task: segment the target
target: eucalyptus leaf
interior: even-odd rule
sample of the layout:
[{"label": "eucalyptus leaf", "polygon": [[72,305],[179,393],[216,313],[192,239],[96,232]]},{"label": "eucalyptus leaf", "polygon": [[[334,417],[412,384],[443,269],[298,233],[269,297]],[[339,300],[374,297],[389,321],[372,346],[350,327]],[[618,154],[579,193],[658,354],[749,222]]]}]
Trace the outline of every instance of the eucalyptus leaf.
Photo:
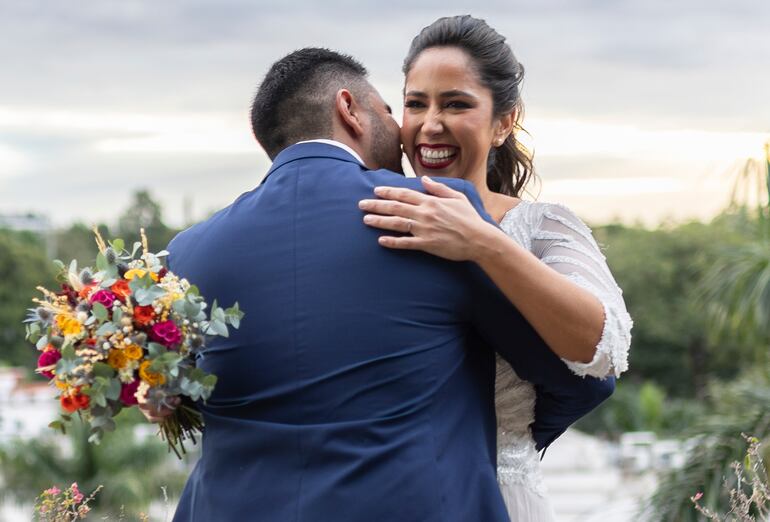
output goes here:
[{"label": "eucalyptus leaf", "polygon": [[134,258],[137,252],[142,246],[141,242],[136,241],[133,245],[131,254],[131,258]]},{"label": "eucalyptus leaf", "polygon": [[72,343],[68,343],[61,348],[62,359],[71,360],[76,360],[76,353]]},{"label": "eucalyptus leaf", "polygon": [[125,246],[125,243],[123,239],[118,238],[116,239],[115,239],[110,243],[114,250],[119,253],[124,250]]},{"label": "eucalyptus leaf", "polygon": [[98,319],[96,320],[103,321],[107,320],[108,316],[108,312],[105,306],[97,301],[92,304],[92,315]]},{"label": "eucalyptus leaf", "polygon": [[99,445],[103,437],[103,431],[97,428],[91,434],[88,438],[88,442],[94,444]]},{"label": "eucalyptus leaf", "polygon": [[61,260],[57,259],[53,260],[53,262],[54,266],[60,271],[64,271],[65,269],[65,265]]},{"label": "eucalyptus leaf", "polygon": [[112,322],[118,324],[119,324],[123,316],[123,310],[119,306],[114,308],[113,307]]},{"label": "eucalyptus leaf", "polygon": [[118,400],[120,396],[121,389],[121,385],[119,381],[115,379],[111,379],[105,392],[105,396],[107,399]]},{"label": "eucalyptus leaf", "polygon": [[99,253],[96,257],[96,266],[97,270],[101,271],[105,271],[108,269],[109,265],[105,256],[101,253]]},{"label": "eucalyptus leaf", "polygon": [[186,293],[186,295],[200,296],[200,292],[198,287],[195,285],[190,285]]},{"label": "eucalyptus leaf", "polygon": [[165,346],[158,343],[150,342],[147,346],[149,357],[152,359],[159,357],[168,351]]},{"label": "eucalyptus leaf", "polygon": [[36,344],[36,348],[39,350],[43,350],[46,346],[48,343],[48,336],[42,336],[37,340]]},{"label": "eucalyptus leaf", "polygon": [[115,374],[115,370],[109,365],[101,362],[97,362],[93,364],[93,373],[95,377],[112,378]]},{"label": "eucalyptus leaf", "polygon": [[98,336],[106,336],[115,333],[118,329],[114,323],[110,322],[105,322],[97,329],[96,334]]}]

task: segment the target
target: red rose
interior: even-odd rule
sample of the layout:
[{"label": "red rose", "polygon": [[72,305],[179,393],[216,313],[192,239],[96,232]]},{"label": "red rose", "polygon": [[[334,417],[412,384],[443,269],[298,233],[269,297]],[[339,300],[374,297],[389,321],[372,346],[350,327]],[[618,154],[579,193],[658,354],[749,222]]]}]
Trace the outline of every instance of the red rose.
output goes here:
[{"label": "red rose", "polygon": [[138,404],[135,394],[138,388],[140,381],[139,379],[135,379],[134,381],[128,384],[124,383],[122,385],[120,395],[120,399],[123,404],[127,406],[132,406]]},{"label": "red rose", "polygon": [[90,298],[90,303],[98,302],[104,306],[109,310],[112,308],[114,302],[117,298],[117,296],[108,290],[100,290],[92,295]]},{"label": "red rose", "polygon": [[[61,353],[57,350],[52,348],[52,349],[44,351],[40,356],[37,364],[38,368],[47,367],[55,364],[62,358]],[[41,374],[50,379],[54,378],[54,373],[50,370],[40,371]]]},{"label": "red rose", "polygon": [[133,310],[133,319],[135,323],[139,326],[145,326],[149,324],[154,318],[154,310],[152,306],[135,306]]},{"label": "red rose", "polygon": [[169,320],[154,324],[150,333],[150,337],[152,340],[164,345],[169,348],[177,344],[181,341],[182,335],[175,323],[170,320]]}]

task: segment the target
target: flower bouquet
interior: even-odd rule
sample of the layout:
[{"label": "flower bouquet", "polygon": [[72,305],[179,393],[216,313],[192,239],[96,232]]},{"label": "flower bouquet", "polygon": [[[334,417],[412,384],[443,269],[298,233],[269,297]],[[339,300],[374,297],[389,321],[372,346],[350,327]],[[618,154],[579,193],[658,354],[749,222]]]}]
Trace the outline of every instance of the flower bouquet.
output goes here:
[{"label": "flower bouquet", "polygon": [[160,425],[161,436],[179,457],[184,453],[184,439],[195,441],[195,435],[203,426],[201,413],[194,407],[194,401],[208,399],[216,383],[216,376],[195,367],[195,358],[211,335],[228,336],[228,325],[237,328],[243,315],[236,304],[225,310],[212,303],[210,315],[206,314],[207,304],[195,286],[166,269],[161,261],[169,252],[149,253],[145,235],[128,251],[120,238],[106,243],[94,228],[99,251],[94,267],[78,269],[76,260],[67,265],[56,260],[62,290],[53,292],[41,287],[42,299],[33,299],[37,306],[29,310],[26,329],[27,337],[40,352],[36,371],[48,378],[59,390],[59,399],[63,413],[50,427],[63,431],[75,412],[90,425],[89,441],[98,443],[106,432],[115,429],[114,416],[125,408],[144,403],[154,408],[171,407],[170,398],[180,396],[183,402]]}]

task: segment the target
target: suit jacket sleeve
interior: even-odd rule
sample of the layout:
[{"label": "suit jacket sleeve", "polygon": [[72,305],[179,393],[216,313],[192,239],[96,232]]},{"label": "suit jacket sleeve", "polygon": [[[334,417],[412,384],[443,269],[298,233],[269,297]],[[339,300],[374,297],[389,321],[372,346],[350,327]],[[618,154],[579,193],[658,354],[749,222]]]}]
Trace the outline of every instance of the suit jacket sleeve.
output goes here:
[{"label": "suit jacket sleeve", "polygon": [[[576,376],[550,349],[531,326],[476,264],[469,264],[472,301],[471,320],[480,338],[510,363],[519,377],[534,384],[536,389],[535,421],[531,427],[537,450],[544,449],[566,430],[570,425],[595,408],[613,393],[615,385],[614,377],[603,379]],[[476,191],[469,183],[464,183],[463,188],[466,195],[479,213],[489,222],[495,223],[486,212]]]}]

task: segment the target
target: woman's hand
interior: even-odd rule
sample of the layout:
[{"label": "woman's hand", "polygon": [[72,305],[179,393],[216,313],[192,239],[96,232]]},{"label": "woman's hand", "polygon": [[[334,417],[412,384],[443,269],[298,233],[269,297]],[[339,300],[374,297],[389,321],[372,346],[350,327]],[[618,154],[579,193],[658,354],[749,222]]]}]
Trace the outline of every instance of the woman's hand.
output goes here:
[{"label": "woman's hand", "polygon": [[497,232],[496,228],[482,219],[464,194],[424,176],[420,178],[428,194],[409,189],[390,187],[376,187],[374,193],[382,199],[359,201],[359,208],[370,213],[364,215],[364,223],[375,228],[411,235],[401,236],[380,236],[379,243],[383,246],[394,249],[420,250],[452,261],[474,261],[489,242],[490,234]]},{"label": "woman's hand", "polygon": [[147,404],[139,404],[138,406],[141,412],[142,412],[149,422],[156,423],[162,422],[168,417],[173,414],[175,410],[181,403],[181,398],[176,396],[169,399],[169,407],[162,406],[158,409],[153,408]]}]

